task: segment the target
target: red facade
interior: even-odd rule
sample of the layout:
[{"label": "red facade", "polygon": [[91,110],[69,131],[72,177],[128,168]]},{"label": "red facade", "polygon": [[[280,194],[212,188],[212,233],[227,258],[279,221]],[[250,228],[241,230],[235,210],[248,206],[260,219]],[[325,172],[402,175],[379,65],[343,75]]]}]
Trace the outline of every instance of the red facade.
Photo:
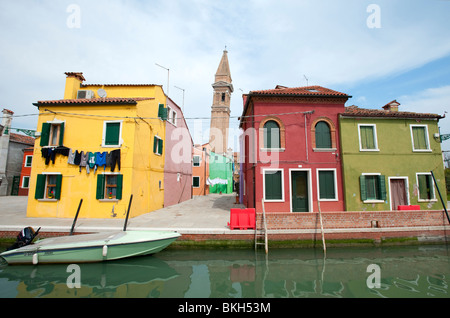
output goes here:
[{"label": "red facade", "polygon": [[257,212],[261,212],[263,200],[265,212],[305,212],[330,211],[343,211],[344,207],[338,117],[345,109],[345,102],[351,96],[318,86],[291,88],[277,86],[277,89],[251,92],[244,97],[244,110],[240,125],[243,132],[242,139],[244,158],[241,167],[244,178],[240,185],[244,188],[243,203],[249,208],[255,207]]},{"label": "red facade", "polygon": [[31,172],[31,166],[33,154],[33,148],[27,148],[23,150],[24,152],[23,160],[22,165],[18,195],[21,196],[27,196],[28,194],[29,183]]}]

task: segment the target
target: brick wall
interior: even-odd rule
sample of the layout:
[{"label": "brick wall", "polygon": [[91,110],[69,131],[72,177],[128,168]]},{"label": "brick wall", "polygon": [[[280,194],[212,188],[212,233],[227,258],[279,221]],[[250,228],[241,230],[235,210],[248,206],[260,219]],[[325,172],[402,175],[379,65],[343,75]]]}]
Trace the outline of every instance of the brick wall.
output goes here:
[{"label": "brick wall", "polygon": [[[322,212],[323,225],[324,229],[366,228],[412,227],[425,226],[440,226],[449,225],[444,211],[395,211],[351,212],[347,212]],[[266,213],[267,225],[269,230],[307,229],[320,229],[320,221],[318,212],[304,213]],[[262,213],[257,213],[257,221],[260,225]]]}]

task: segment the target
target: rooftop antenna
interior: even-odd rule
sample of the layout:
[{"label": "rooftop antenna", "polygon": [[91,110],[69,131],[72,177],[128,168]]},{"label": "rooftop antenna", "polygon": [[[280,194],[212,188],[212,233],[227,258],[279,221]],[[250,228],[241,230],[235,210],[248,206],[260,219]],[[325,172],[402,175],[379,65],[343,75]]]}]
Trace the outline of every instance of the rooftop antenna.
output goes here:
[{"label": "rooftop antenna", "polygon": [[184,114],[184,107],[185,93],[185,89],[181,88],[177,86],[173,86],[176,88],[182,90],[183,94],[183,97],[182,110]]},{"label": "rooftop antenna", "polygon": [[169,84],[170,72],[169,68],[167,68],[156,63],[154,63],[158,66],[166,70],[167,70],[168,74],[167,85],[167,96],[169,96]]},{"label": "rooftop antenna", "polygon": [[305,74],[304,77],[306,79],[306,83],[307,85],[306,86],[308,87],[308,79]]}]

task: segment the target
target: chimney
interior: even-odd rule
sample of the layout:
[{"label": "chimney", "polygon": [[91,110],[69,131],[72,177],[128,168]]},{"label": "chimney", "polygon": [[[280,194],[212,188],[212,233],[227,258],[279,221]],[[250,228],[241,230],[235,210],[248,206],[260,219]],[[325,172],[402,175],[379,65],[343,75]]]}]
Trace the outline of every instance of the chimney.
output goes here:
[{"label": "chimney", "polygon": [[64,95],[64,99],[76,99],[77,93],[85,79],[82,72],[65,72],[66,78],[66,83]]},{"label": "chimney", "polygon": [[394,100],[382,107],[385,111],[396,112],[398,112],[398,108],[400,104],[395,100]]}]

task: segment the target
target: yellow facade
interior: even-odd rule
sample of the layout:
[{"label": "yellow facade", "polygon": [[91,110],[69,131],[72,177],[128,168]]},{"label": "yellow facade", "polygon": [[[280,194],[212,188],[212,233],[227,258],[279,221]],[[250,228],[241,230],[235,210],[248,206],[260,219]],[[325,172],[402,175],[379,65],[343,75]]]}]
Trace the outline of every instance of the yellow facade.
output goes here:
[{"label": "yellow facade", "polygon": [[[46,101],[37,103],[40,114],[36,130],[42,134],[43,124],[64,124],[62,146],[73,150],[102,153],[120,149],[121,166],[119,171],[117,165],[113,173],[110,167],[99,166],[96,172],[92,168],[88,174],[86,169],[68,163],[68,156],[55,154],[55,162],[48,162],[40,155],[42,149],[53,148],[49,146],[41,146],[40,141],[43,137],[37,138],[35,143],[27,213],[27,217],[43,217],[74,218],[81,198],[83,201],[78,218],[125,218],[131,195],[133,195],[130,218],[162,208],[164,203],[164,150],[160,154],[154,153],[154,142],[155,138],[165,141],[165,122],[157,116],[160,104],[166,105],[166,97],[161,87],[157,85],[84,85],[81,73],[68,73],[63,101]],[[121,198],[110,198],[103,188],[104,197],[98,198],[99,174],[111,176],[121,175]],[[39,198],[37,194],[40,190],[39,175],[46,177],[45,191],[49,190],[50,176],[55,175],[62,176],[59,186],[59,199],[52,197],[46,192]],[[106,123],[117,123],[120,128],[120,144],[116,146],[104,146]],[[90,100],[76,100],[78,90],[91,90],[96,95]],[[106,91],[107,97],[102,100],[98,95],[99,89]]]}]

